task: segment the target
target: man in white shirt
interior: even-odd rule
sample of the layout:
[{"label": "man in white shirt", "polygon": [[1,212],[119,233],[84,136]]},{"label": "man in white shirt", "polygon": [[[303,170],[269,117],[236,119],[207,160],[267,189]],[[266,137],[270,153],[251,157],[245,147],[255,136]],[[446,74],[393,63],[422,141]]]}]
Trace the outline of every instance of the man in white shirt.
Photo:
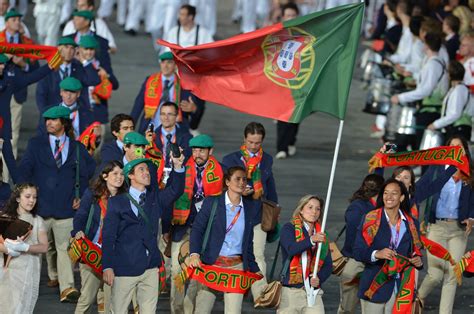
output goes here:
[{"label": "man in white shirt", "polygon": [[195,23],[196,9],[194,6],[188,5],[182,5],[179,11],[179,25],[172,28],[165,36],[165,40],[169,42],[177,44],[183,47],[187,47],[212,42],[213,39],[209,31],[205,28]]},{"label": "man in white shirt", "polygon": [[[91,31],[104,38],[108,40],[109,50],[111,53],[115,53],[117,50],[117,46],[114,37],[106,23],[102,18],[95,18],[91,24]],[[84,10],[91,11],[95,10],[94,4],[94,0],[77,0],[76,7],[79,12]],[[65,26],[63,30],[63,37],[74,33],[77,31],[75,27],[72,18]]]}]

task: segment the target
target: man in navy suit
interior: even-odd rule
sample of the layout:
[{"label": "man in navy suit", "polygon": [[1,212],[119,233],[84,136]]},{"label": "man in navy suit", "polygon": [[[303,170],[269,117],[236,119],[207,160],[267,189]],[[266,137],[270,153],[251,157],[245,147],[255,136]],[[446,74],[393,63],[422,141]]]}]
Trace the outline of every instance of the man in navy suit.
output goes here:
[{"label": "man in navy suit", "polygon": [[[77,45],[71,37],[62,37],[58,42],[58,46],[63,62],[60,66],[59,71],[51,73],[38,83],[36,91],[36,102],[40,115],[53,105],[56,105],[62,101],[60,93],[60,82],[67,77],[72,77],[78,79],[84,87],[95,86],[100,83],[100,79],[92,64],[86,66],[82,66],[81,62],[74,58]],[[88,93],[88,89],[84,88],[81,92],[81,102],[87,105],[89,104]],[[40,117],[39,125],[43,124],[42,120]]]},{"label": "man in navy suit", "polygon": [[[45,65],[30,73],[26,73],[21,70],[4,54],[0,54],[0,136],[4,141],[2,151],[3,157],[14,183],[17,182],[18,176],[15,159],[13,152],[11,140],[12,140],[12,119],[10,105],[13,94],[23,89],[29,85],[40,80],[51,72],[49,65]],[[8,172],[4,171],[4,181],[8,181]]]},{"label": "man in navy suit", "polygon": [[173,102],[179,105],[180,109],[178,123],[186,128],[197,129],[198,126],[204,112],[204,102],[186,90],[182,90],[180,79],[176,74],[176,65],[173,59],[172,53],[168,51],[159,55],[160,63],[160,72],[152,74],[145,79],[137,96],[134,105],[130,114],[139,125],[137,129],[140,133],[144,133],[151,123],[156,127],[160,125],[160,106],[166,102]]},{"label": "man in navy suit", "polygon": [[182,166],[185,157],[181,154],[178,158],[172,158],[173,167],[171,192],[167,195],[158,192],[158,189],[146,190],[152,181],[148,167],[149,159],[136,159],[128,163],[124,168],[125,179],[131,183],[128,192],[111,198],[108,203],[108,210],[104,221],[103,234],[102,259],[104,272],[103,273],[104,282],[112,287],[111,306],[114,313],[128,313],[128,306],[132,298],[132,293],[137,289],[137,299],[140,312],[147,313],[155,313],[158,299],[158,291],[159,283],[158,268],[163,264],[158,248],[157,237],[159,233],[158,220],[168,218],[171,214],[169,204],[177,199],[184,191],[184,170]]},{"label": "man in navy suit", "polygon": [[[82,88],[80,81],[72,77],[67,77],[59,84],[62,101],[59,105],[65,107],[69,108],[71,112],[70,117],[72,124],[74,135],[76,139],[82,134],[82,132],[94,122],[94,115],[92,109],[88,105],[81,103],[80,95]],[[45,133],[45,128],[44,124],[40,124],[38,127],[40,135]],[[59,106],[55,104],[48,107]]]},{"label": "man in navy suit", "polygon": [[114,138],[114,139],[106,143],[102,146],[100,155],[101,157],[101,164],[98,168],[98,171],[102,171],[101,170],[105,164],[113,160],[123,161],[122,160],[124,153],[123,149],[124,145],[124,138],[126,134],[134,130],[134,122],[132,117],[126,114],[121,113],[114,116],[111,121],[111,132]]},{"label": "man in navy suit", "polygon": [[[263,274],[266,274],[266,264],[264,254],[267,233],[261,229],[261,203],[259,200],[262,198],[278,203],[275,183],[272,170],[273,160],[272,156],[263,151],[262,144],[265,137],[265,129],[262,124],[255,122],[251,122],[244,128],[244,144],[239,151],[224,156],[222,163],[228,168],[235,166],[239,166],[244,167],[247,171],[247,179],[248,183],[244,195],[258,201],[257,211],[256,224],[254,230],[254,251],[256,260]],[[255,172],[256,171],[260,172],[260,181],[255,183]],[[262,187],[263,191],[259,191],[258,185]],[[259,297],[254,294],[254,298]],[[253,167],[253,171],[249,170]]]},{"label": "man in navy suit", "polygon": [[[80,293],[75,289],[72,265],[67,252],[70,234],[73,226],[73,219],[75,212],[80,207],[80,198],[95,170],[95,163],[81,143],[68,136],[72,127],[69,108],[61,106],[54,106],[43,114],[45,121],[47,133],[31,138],[19,167],[21,174],[19,182],[32,182],[41,190],[38,201],[38,214],[44,219],[50,241],[54,242],[57,252],[57,262],[53,262],[51,251],[47,252],[48,274],[51,281],[58,280],[61,294],[60,298],[61,302],[76,302]],[[54,268],[53,264],[57,264],[57,274]],[[51,238],[54,233],[54,240]]]}]

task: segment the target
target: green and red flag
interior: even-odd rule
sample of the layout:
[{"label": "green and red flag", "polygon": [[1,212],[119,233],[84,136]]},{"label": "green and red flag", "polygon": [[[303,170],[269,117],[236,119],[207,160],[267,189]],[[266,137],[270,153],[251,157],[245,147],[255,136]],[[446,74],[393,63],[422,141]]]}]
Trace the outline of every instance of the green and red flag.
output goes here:
[{"label": "green and red flag", "polygon": [[342,6],[300,17],[217,42],[185,48],[160,40],[159,43],[170,48],[177,64],[183,88],[190,90],[198,97],[245,113],[296,123],[315,111],[324,112],[340,119],[344,119],[358,44],[364,9],[364,3]]}]

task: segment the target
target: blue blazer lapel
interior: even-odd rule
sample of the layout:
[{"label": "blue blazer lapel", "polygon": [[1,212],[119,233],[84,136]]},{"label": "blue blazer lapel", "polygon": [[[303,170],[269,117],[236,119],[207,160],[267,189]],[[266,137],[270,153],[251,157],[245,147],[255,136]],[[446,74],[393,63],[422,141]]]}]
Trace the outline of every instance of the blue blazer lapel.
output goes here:
[{"label": "blue blazer lapel", "polygon": [[55,163],[54,157],[49,141],[49,135],[47,134],[42,137],[42,145],[40,145],[39,150],[40,150],[39,155],[42,160],[47,164],[51,166],[56,166],[56,161]]},{"label": "blue blazer lapel", "polygon": [[216,215],[215,222],[222,233],[224,237],[223,236],[222,243],[225,237],[225,231],[227,227],[226,214],[225,198],[225,194],[224,192],[220,198],[219,198],[218,202],[218,206],[216,211]]}]

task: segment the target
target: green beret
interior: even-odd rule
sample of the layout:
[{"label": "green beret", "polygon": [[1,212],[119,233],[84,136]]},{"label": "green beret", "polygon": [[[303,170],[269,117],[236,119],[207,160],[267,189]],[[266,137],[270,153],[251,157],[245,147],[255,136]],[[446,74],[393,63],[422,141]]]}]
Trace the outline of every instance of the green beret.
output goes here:
[{"label": "green beret", "polygon": [[123,173],[125,177],[125,179],[128,183],[128,175],[133,168],[138,165],[142,163],[145,163],[149,165],[152,164],[152,161],[148,159],[144,158],[139,158],[129,162],[125,165],[123,169]]},{"label": "green beret", "polygon": [[9,18],[16,17],[22,17],[23,15],[17,11],[13,8],[7,12],[4,19],[6,22]]},{"label": "green beret", "polygon": [[94,49],[98,48],[98,43],[94,36],[90,35],[84,35],[86,36],[81,36],[79,43],[79,46],[83,48],[90,49]]},{"label": "green beret", "polygon": [[60,118],[70,119],[71,110],[70,109],[63,106],[54,106],[43,113],[43,118],[55,119]]},{"label": "green beret", "polygon": [[169,51],[162,53],[159,57],[160,61],[169,60],[173,60],[173,54]]},{"label": "green beret", "polygon": [[132,144],[140,146],[143,145],[148,145],[149,143],[147,139],[141,134],[137,132],[132,131],[132,132],[127,133],[124,137],[123,143],[126,144]]},{"label": "green beret", "polygon": [[76,47],[77,47],[77,43],[72,39],[74,38],[68,37],[61,37],[58,41],[57,45],[70,45]]},{"label": "green beret", "polygon": [[82,11],[77,11],[73,12],[72,16],[78,16],[82,17],[91,21],[94,19],[94,15],[92,11],[86,10],[80,10]]},{"label": "green beret", "polygon": [[3,64],[8,62],[9,60],[9,59],[6,55],[2,53],[1,55],[0,53],[0,64]]},{"label": "green beret", "polygon": [[205,134],[201,134],[189,140],[189,147],[194,148],[194,147],[203,148],[212,148],[214,145],[213,141],[211,137]]},{"label": "green beret", "polygon": [[72,77],[68,77],[66,78],[60,82],[60,89],[68,91],[72,91],[74,92],[79,91],[82,89],[82,85],[80,81],[77,79]]}]

